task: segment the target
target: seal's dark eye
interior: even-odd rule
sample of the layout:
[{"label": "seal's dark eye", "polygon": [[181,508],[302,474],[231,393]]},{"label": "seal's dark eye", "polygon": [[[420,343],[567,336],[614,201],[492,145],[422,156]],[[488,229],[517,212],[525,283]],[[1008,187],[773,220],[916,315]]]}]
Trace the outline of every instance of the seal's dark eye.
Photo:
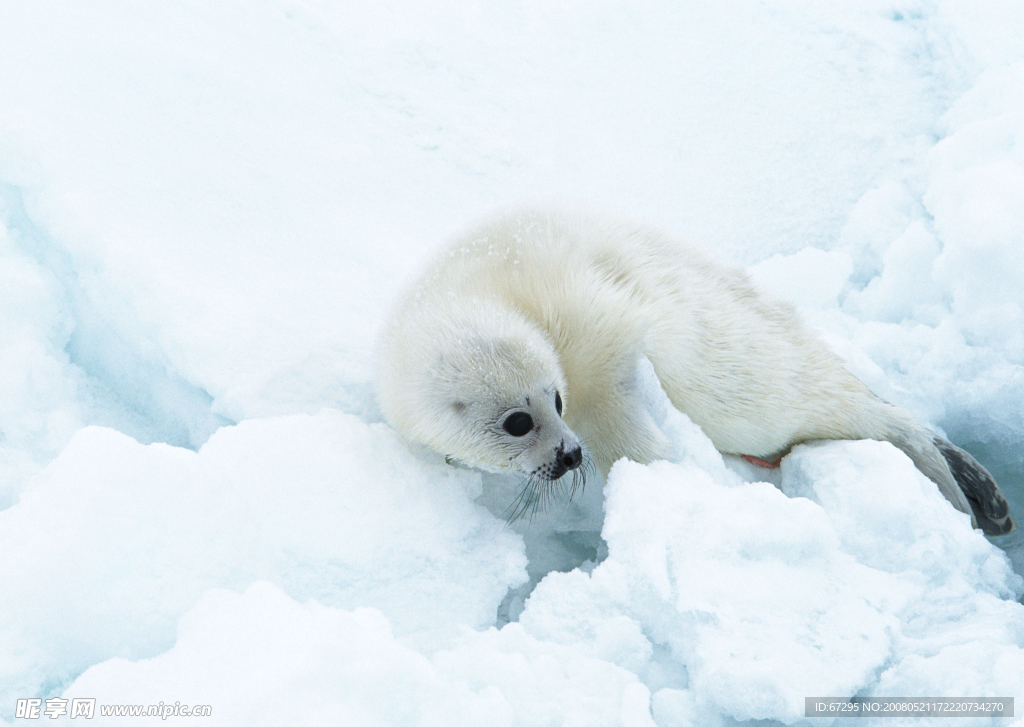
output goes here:
[{"label": "seal's dark eye", "polygon": [[520,437],[525,435],[533,429],[533,422],[531,416],[523,412],[516,412],[509,416],[504,422],[502,426],[506,432],[513,436]]},{"label": "seal's dark eye", "polygon": [[556,411],[560,416],[562,413],[562,402],[559,391],[556,391],[555,398],[555,405]]}]

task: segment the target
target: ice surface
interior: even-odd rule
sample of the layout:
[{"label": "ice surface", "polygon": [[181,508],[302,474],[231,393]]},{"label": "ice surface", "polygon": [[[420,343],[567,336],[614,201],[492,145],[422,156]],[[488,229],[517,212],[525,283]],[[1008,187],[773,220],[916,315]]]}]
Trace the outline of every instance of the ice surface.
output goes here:
[{"label": "ice surface", "polygon": [[869,442],[801,446],[774,472],[719,455],[691,422],[670,407],[643,361],[639,370],[652,416],[677,445],[673,461],[644,467],[624,461],[575,501],[506,527],[503,515],[521,482],[446,466],[437,455],[411,450],[383,425],[369,386],[375,330],[404,278],[444,237],[502,206],[547,198],[582,202],[662,227],[749,268],[758,287],[792,301],[875,392],[915,413],[977,456],[1000,481],[1020,522],[1024,506],[1024,9],[1015,2],[734,0],[715,3],[330,3],[319,0],[187,0],[171,4],[42,0],[4,6],[0,43],[0,719],[11,719],[19,697],[96,697],[101,704],[210,703],[215,724],[725,725],[752,719],[799,721],[804,696],[1024,696],[1023,611],[1024,534],[986,542],[892,446]]},{"label": "ice surface", "polygon": [[67,694],[93,694],[99,703],[114,703],[128,693],[141,704],[159,704],[169,692],[183,705],[210,704],[215,724],[258,724],[431,725],[474,725],[555,724],[652,726],[648,692],[633,673],[569,647],[534,639],[515,623],[500,631],[467,632],[431,659],[395,639],[387,619],[376,609],[339,610],[311,602],[300,605],[268,583],[256,583],[241,595],[221,590],[210,591],[180,620],[176,645],[164,654],[141,663],[115,658],[87,670],[67,689]]}]

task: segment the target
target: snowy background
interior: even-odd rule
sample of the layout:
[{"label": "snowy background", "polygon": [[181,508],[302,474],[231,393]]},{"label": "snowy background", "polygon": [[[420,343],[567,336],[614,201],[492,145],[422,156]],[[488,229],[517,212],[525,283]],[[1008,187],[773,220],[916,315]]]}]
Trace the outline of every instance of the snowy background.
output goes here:
[{"label": "snowy background", "polygon": [[775,478],[721,459],[699,431],[650,392],[679,448],[677,463],[622,464],[578,501],[507,529],[502,518],[517,481],[455,468],[403,444],[382,421],[370,387],[374,333],[403,280],[445,238],[501,207],[551,198],[590,205],[703,244],[719,259],[748,265],[758,285],[792,299],[871,387],[970,449],[1000,480],[1019,523],[1024,516],[1024,9],[1014,0],[971,0],[469,3],[183,0],[156,3],[11,0],[0,3],[0,721],[14,719],[17,698],[96,698],[99,704],[212,704],[206,724],[481,725],[721,725],[801,722],[804,696],[1015,696],[1024,709],[1024,605],[1024,535],[987,541],[891,446],[867,441],[798,447]]}]

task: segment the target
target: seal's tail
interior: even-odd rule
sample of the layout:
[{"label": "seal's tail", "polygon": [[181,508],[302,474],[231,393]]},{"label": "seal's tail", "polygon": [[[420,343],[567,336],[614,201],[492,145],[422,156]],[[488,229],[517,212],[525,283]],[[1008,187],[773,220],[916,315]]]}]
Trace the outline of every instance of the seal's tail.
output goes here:
[{"label": "seal's tail", "polygon": [[1009,506],[1006,499],[991,475],[971,454],[936,435],[932,441],[945,459],[956,482],[965,495],[972,510],[978,526],[988,535],[1000,535],[1008,533],[1016,526],[1009,514]]},{"label": "seal's tail", "polygon": [[866,437],[890,442],[907,454],[921,472],[935,482],[939,490],[956,509],[971,515],[973,526],[981,528],[986,535],[1001,535],[1011,532],[1015,526],[1009,514],[1009,505],[990,473],[968,453],[918,423],[910,413],[879,400],[883,406],[870,420],[884,424]]}]

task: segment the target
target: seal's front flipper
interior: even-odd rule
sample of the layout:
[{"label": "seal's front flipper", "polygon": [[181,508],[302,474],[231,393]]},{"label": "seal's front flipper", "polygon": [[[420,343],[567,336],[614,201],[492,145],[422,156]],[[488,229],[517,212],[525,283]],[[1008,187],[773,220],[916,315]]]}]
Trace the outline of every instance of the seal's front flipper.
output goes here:
[{"label": "seal's front flipper", "polygon": [[988,535],[1002,535],[1010,532],[1015,526],[1009,514],[1009,507],[1006,499],[991,475],[971,454],[940,437],[934,437],[934,443],[946,460],[954,477],[967,499],[972,509],[979,527]]}]

